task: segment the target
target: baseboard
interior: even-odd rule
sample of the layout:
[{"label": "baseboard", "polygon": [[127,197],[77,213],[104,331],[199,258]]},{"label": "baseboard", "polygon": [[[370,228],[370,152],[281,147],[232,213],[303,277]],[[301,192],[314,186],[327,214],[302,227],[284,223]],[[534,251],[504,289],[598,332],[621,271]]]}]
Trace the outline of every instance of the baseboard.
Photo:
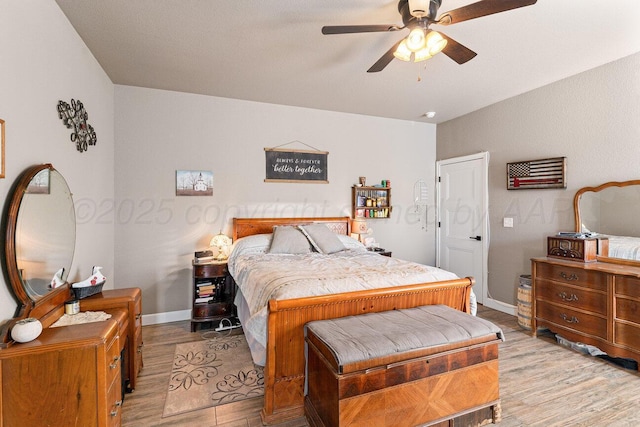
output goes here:
[{"label": "baseboard", "polygon": [[147,325],[167,323],[178,321],[188,320],[191,319],[191,309],[185,310],[161,313],[147,314],[142,316],[142,324]]},{"label": "baseboard", "polygon": [[513,315],[517,317],[517,306],[511,305],[485,296],[485,300],[483,303],[484,306],[504,313]]}]

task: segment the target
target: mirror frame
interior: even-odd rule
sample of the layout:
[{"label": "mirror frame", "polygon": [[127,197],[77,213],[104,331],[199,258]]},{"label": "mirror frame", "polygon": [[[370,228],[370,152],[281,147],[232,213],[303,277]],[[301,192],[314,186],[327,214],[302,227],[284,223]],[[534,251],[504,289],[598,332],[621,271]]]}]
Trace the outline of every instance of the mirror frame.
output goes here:
[{"label": "mirror frame", "polygon": [[17,300],[18,306],[14,318],[4,324],[0,333],[0,347],[5,347],[11,343],[10,330],[17,321],[29,317],[34,317],[42,321],[44,326],[48,326],[46,320],[56,308],[63,309],[64,302],[71,298],[71,291],[70,286],[67,282],[63,285],[52,290],[37,301],[33,301],[25,291],[17,263],[16,238],[16,229],[20,207],[28,186],[34,176],[44,169],[56,170],[51,164],[41,164],[29,168],[23,172],[15,183],[10,195],[9,203],[5,209],[5,214],[3,218],[3,225],[5,237],[5,257],[4,261],[6,277]]},{"label": "mirror frame", "polygon": [[[586,187],[582,188],[576,192],[573,203],[574,207],[575,232],[581,232],[581,225],[582,223],[580,215],[579,204],[581,196],[587,192],[598,192],[613,187],[624,187],[636,185],[640,185],[640,180],[631,180],[627,181],[612,181],[593,187]],[[616,264],[640,266],[640,261],[597,255],[596,258],[599,261]]]}]

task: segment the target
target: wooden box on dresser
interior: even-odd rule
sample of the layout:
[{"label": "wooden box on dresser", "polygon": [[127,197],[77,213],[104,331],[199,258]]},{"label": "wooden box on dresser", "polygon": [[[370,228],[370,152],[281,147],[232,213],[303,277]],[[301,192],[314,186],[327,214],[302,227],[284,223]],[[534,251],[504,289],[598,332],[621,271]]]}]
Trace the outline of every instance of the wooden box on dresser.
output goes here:
[{"label": "wooden box on dresser", "polygon": [[534,336],[539,328],[546,328],[571,341],[589,344],[597,347],[611,356],[631,358],[640,362],[640,267],[602,262],[586,263],[549,258],[533,258],[532,263],[532,311],[532,329]]}]

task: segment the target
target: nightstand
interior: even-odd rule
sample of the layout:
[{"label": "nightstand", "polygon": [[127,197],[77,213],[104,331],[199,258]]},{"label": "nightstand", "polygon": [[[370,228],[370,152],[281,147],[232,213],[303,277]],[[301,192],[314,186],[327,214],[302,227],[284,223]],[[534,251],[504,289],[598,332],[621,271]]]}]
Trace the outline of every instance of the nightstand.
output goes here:
[{"label": "nightstand", "polygon": [[229,274],[226,261],[213,261],[205,263],[198,263],[193,260],[193,303],[191,323],[191,331],[194,332],[199,324],[216,321],[234,316],[235,283]]},{"label": "nightstand", "polygon": [[388,251],[383,248],[367,248],[367,250],[383,256],[392,257],[392,251]]}]

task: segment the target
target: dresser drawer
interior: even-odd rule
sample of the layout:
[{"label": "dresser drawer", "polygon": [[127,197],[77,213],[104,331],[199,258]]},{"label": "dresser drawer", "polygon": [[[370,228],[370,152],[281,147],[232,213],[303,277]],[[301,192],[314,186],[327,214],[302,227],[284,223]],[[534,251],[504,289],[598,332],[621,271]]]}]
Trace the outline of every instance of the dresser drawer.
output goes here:
[{"label": "dresser drawer", "polygon": [[139,329],[136,333],[134,343],[135,341],[135,345],[134,368],[134,375],[137,376],[141,370],[143,366],[143,354],[142,356],[143,348],[143,341],[141,331]]},{"label": "dresser drawer", "polygon": [[543,278],[573,285],[586,287],[597,290],[603,291],[607,291],[607,275],[601,272],[585,270],[580,268],[575,268],[562,265],[556,265],[541,263],[536,263],[536,278]]},{"label": "dresser drawer", "polygon": [[640,279],[630,277],[622,276],[615,276],[615,293],[618,294],[633,297],[640,298]]},{"label": "dresser drawer", "polygon": [[107,426],[112,427],[117,427],[121,425],[121,415],[123,400],[121,386],[119,381],[114,381],[111,385],[108,392],[107,397],[107,407],[108,411],[107,418]]},{"label": "dresser drawer", "polygon": [[120,381],[121,375],[121,368],[122,364],[120,347],[117,335],[114,340],[110,343],[107,350],[106,363],[107,374],[106,379],[107,385],[115,381]]},{"label": "dresser drawer", "polygon": [[592,335],[606,339],[607,331],[606,318],[580,312],[563,306],[551,304],[544,301],[537,301],[536,306],[536,315],[538,319],[548,321],[565,328],[570,328],[578,332]]},{"label": "dresser drawer", "polygon": [[543,299],[547,301],[572,307],[594,312],[599,314],[606,315],[607,307],[607,299],[606,294],[585,289],[577,286],[565,285],[555,282],[536,278],[535,287],[535,291],[536,299]]},{"label": "dresser drawer", "polygon": [[620,345],[632,348],[637,350],[640,346],[640,327],[633,325],[619,322],[615,322],[614,337],[614,343]]},{"label": "dresser drawer", "polygon": [[620,319],[629,321],[638,323],[640,327],[640,302],[635,300],[625,298],[618,297],[616,300],[616,319]]}]

